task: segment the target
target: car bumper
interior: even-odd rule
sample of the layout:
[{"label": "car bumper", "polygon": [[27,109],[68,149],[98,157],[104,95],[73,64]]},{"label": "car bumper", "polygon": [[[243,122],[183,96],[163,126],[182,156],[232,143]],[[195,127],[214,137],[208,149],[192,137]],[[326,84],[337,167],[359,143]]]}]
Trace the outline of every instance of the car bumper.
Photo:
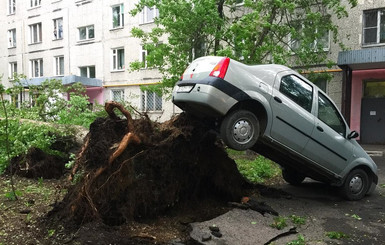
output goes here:
[{"label": "car bumper", "polygon": [[193,89],[189,92],[178,92],[179,86],[180,85],[176,85],[174,89],[172,99],[173,103],[185,111],[201,117],[219,117],[225,115],[227,112],[237,101],[222,91],[208,84],[194,84]]}]

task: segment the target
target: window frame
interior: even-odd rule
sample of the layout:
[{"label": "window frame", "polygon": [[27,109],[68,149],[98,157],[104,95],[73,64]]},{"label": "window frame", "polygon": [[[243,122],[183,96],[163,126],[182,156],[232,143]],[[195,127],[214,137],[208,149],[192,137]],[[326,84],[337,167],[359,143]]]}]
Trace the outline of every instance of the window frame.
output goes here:
[{"label": "window frame", "polygon": [[[313,108],[314,98],[314,87],[303,79],[294,74],[290,74],[282,77],[280,83],[279,88],[279,92],[285,96],[299,106],[308,112],[311,113]],[[305,88],[306,89],[302,84],[306,85],[307,87],[311,89],[310,93],[311,97],[310,101],[307,102],[310,102],[305,105],[306,104],[301,103],[300,98],[293,93],[290,93],[290,90],[285,88],[285,91],[283,86],[285,78],[287,78],[290,77],[294,78],[293,81],[297,82],[299,85],[298,81],[302,82],[301,83],[301,88]],[[304,96],[302,98],[308,99],[305,94]],[[300,94],[304,94],[305,93],[302,93]],[[298,90],[297,90],[295,91],[300,91]]]},{"label": "window frame", "polygon": [[[144,90],[146,91],[142,91],[141,96],[141,104],[140,104],[142,113],[143,112],[161,112],[163,109],[163,97],[161,94],[160,96],[156,93],[152,91],[150,91]],[[149,101],[150,97],[154,97],[152,98],[153,102],[153,108],[149,108]],[[159,107],[160,105],[160,109]]]},{"label": "window frame", "polygon": [[[94,40],[95,38],[95,30],[94,25],[88,25],[86,26],[78,27],[78,38],[79,42]],[[85,29],[85,39],[82,39],[81,36],[81,29]],[[93,32],[93,36],[91,39],[90,34],[90,30],[92,26]]]},{"label": "window frame", "polygon": [[[31,59],[30,62],[30,77],[33,78],[37,78],[42,77],[44,76],[43,71],[43,59],[41,58],[37,58],[39,59]],[[38,72],[37,73],[36,72],[36,68],[38,68]],[[38,76],[34,75],[37,74],[38,73]]]},{"label": "window frame", "polygon": [[[124,89],[111,89],[111,100],[113,101],[120,102],[124,102],[124,99],[125,93]],[[116,98],[114,94],[115,93],[117,92],[118,92],[122,93],[120,95],[120,99],[118,100],[116,100]]]},{"label": "window frame", "polygon": [[[37,44],[42,42],[42,23],[40,22],[38,23],[31,24],[29,25],[30,35],[30,44]],[[36,33],[36,41],[35,38],[35,31]]]},{"label": "window frame", "polygon": [[8,15],[12,15],[15,14],[16,10],[16,0],[7,0],[7,13]]},{"label": "window frame", "polygon": [[[96,78],[96,67],[94,66],[93,66],[83,66],[79,67],[79,74],[82,78],[83,77],[85,76],[82,76],[82,69],[86,69],[86,73],[88,74],[84,77],[90,78]],[[91,77],[91,68],[93,67],[94,69],[94,77]]]},{"label": "window frame", "polygon": [[[63,32],[64,34],[63,27],[63,17],[59,17],[61,18],[57,18],[53,19],[54,29],[53,36],[53,40],[59,40],[63,39]],[[61,29],[60,27],[60,23],[58,21],[60,20],[61,22]]]},{"label": "window frame", "polygon": [[[331,39],[330,30],[326,30],[328,31],[324,34],[327,35],[327,45],[321,49],[318,49],[318,44],[322,38],[316,38],[311,45],[311,47],[310,48],[314,50],[314,52],[322,51],[327,52],[330,50],[330,45]],[[291,34],[289,34],[288,41],[288,47],[293,53],[298,50],[301,46],[301,39],[294,39]],[[299,26],[299,27],[302,31],[304,25],[301,23]],[[298,47],[293,47],[296,43]],[[318,33],[318,29],[316,29],[315,32]]]},{"label": "window frame", "polygon": [[[123,28],[124,26],[124,4],[122,3],[123,4],[119,4],[111,6],[112,14],[112,29],[116,29]],[[120,22],[116,25],[115,26],[114,15],[114,10],[115,8],[119,8],[118,21]]]},{"label": "window frame", "polygon": [[8,30],[8,37],[9,41],[8,44],[8,48],[15,48],[17,44],[16,41],[16,28],[13,28]]},{"label": "window frame", "polygon": [[[111,68],[112,66],[112,71],[124,71],[125,67],[125,51],[124,47],[119,47],[121,48],[116,48],[112,49],[112,63]],[[120,63],[123,59],[123,63],[122,64]],[[123,58],[119,55],[122,55],[123,53]]]},{"label": "window frame", "polygon": [[[365,10],[363,11],[362,30],[362,44],[363,46],[378,45],[385,45],[385,18],[383,24],[384,27],[383,34],[384,37],[381,43],[381,11],[385,16],[385,8],[381,8],[379,9],[375,9]],[[376,13],[376,25],[374,26],[367,27],[366,24],[366,16],[371,13]],[[366,34],[368,30],[372,30],[373,29],[377,30],[376,31],[376,41],[374,42],[366,42]]]},{"label": "window frame", "polygon": [[15,62],[9,62],[9,75],[8,79],[10,80],[14,80],[15,77],[14,76],[15,73],[17,73],[17,61],[13,61]]},{"label": "window frame", "polygon": [[[140,24],[146,24],[153,23],[155,19],[155,18],[159,17],[159,10],[155,7],[157,6],[153,6],[151,7],[145,6],[141,12],[140,15]],[[152,11],[153,15],[149,17],[149,11]]]},{"label": "window frame", "polygon": [[148,50],[144,49],[143,45],[142,47],[141,45],[140,59],[141,63],[142,61],[143,69],[147,69],[148,68],[147,64],[147,60]]},{"label": "window frame", "polygon": [[30,8],[35,8],[41,6],[41,0],[30,0]]},{"label": "window frame", "polygon": [[58,56],[55,56],[54,59],[54,68],[55,76],[64,76],[65,69],[64,64],[65,66],[64,61],[64,56],[62,55]]},{"label": "window frame", "polygon": [[[338,109],[334,104],[325,94],[320,91],[318,91],[317,106],[317,113],[316,117],[325,124],[340,135],[344,137],[346,137],[347,126],[343,117]],[[335,118],[339,120],[340,125],[338,126],[342,126],[341,131],[335,127],[332,126],[328,121],[323,118],[320,117],[320,99],[322,98],[327,101],[327,102],[334,113],[337,117]]]}]

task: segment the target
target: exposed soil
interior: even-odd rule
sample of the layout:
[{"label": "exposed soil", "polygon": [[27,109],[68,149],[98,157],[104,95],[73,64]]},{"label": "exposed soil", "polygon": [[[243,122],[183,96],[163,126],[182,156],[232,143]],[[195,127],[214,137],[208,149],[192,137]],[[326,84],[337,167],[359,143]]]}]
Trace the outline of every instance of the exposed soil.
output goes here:
[{"label": "exposed soil", "polygon": [[[228,157],[223,145],[218,141],[215,133],[210,130],[207,122],[203,122],[184,114],[178,116],[162,124],[152,122],[145,116],[135,120],[119,105],[114,104],[111,108],[106,107],[110,117],[97,119],[91,126],[84,144],[78,154],[71,177],[81,180],[71,186],[67,179],[58,180],[57,188],[69,190],[61,201],[53,204],[54,208],[47,207],[43,212],[49,213],[36,223],[38,232],[33,232],[30,244],[46,242],[60,244],[64,243],[69,244],[157,244],[179,242],[188,243],[189,223],[205,220],[228,211],[227,202],[240,200],[247,192],[250,185],[239,172],[234,161]],[[62,176],[62,169],[56,173],[52,164],[63,166],[64,164],[41,153],[39,149],[31,149],[29,153],[21,159],[14,159],[14,163],[26,163],[37,167],[29,167],[28,174],[21,174],[25,177],[39,177],[48,178],[47,171],[52,169],[53,177]],[[117,106],[127,118],[120,119],[112,110]],[[41,164],[32,164],[32,162],[48,164],[41,168]],[[12,240],[6,239],[8,245]]]},{"label": "exposed soil", "polygon": [[33,147],[28,150],[28,152],[12,159],[10,164],[5,171],[6,174],[15,174],[22,177],[31,178],[58,179],[62,177],[64,173],[66,160],[67,159],[56,156],[48,154],[38,148]]}]

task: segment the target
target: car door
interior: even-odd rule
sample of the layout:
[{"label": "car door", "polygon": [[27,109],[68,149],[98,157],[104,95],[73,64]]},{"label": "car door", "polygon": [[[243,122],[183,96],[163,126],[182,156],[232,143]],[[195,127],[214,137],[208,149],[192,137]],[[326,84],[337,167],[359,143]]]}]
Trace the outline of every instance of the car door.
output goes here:
[{"label": "car door", "polygon": [[316,127],[312,134],[310,139],[304,150],[304,155],[335,174],[339,174],[346,167],[348,162],[350,162],[352,156],[353,146],[351,140],[347,139],[346,135],[347,133],[347,125],[339,111],[332,101],[324,94],[318,90],[316,116]]},{"label": "car door", "polygon": [[314,88],[311,84],[303,79],[298,74],[278,73],[274,86],[273,95],[271,99],[271,105],[273,117],[271,131],[271,137],[287,147],[297,152],[302,152],[314,128],[314,117],[311,112],[313,107]]}]

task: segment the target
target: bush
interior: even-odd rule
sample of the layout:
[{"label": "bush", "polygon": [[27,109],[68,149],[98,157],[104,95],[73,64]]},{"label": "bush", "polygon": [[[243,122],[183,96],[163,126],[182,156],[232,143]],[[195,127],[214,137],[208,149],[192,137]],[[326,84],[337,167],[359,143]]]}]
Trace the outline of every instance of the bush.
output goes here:
[{"label": "bush", "polygon": [[[44,152],[56,155],[60,155],[64,153],[54,150],[50,148],[51,144],[55,141],[57,135],[64,135],[65,133],[59,130],[53,126],[43,125],[39,125],[38,123],[34,123],[26,122],[22,123],[18,120],[9,120],[9,132],[10,156],[12,158],[18,156],[27,152],[30,147],[36,147],[42,149]],[[6,150],[5,146],[6,144],[5,124],[5,120],[0,120],[0,174],[8,166]]]}]

